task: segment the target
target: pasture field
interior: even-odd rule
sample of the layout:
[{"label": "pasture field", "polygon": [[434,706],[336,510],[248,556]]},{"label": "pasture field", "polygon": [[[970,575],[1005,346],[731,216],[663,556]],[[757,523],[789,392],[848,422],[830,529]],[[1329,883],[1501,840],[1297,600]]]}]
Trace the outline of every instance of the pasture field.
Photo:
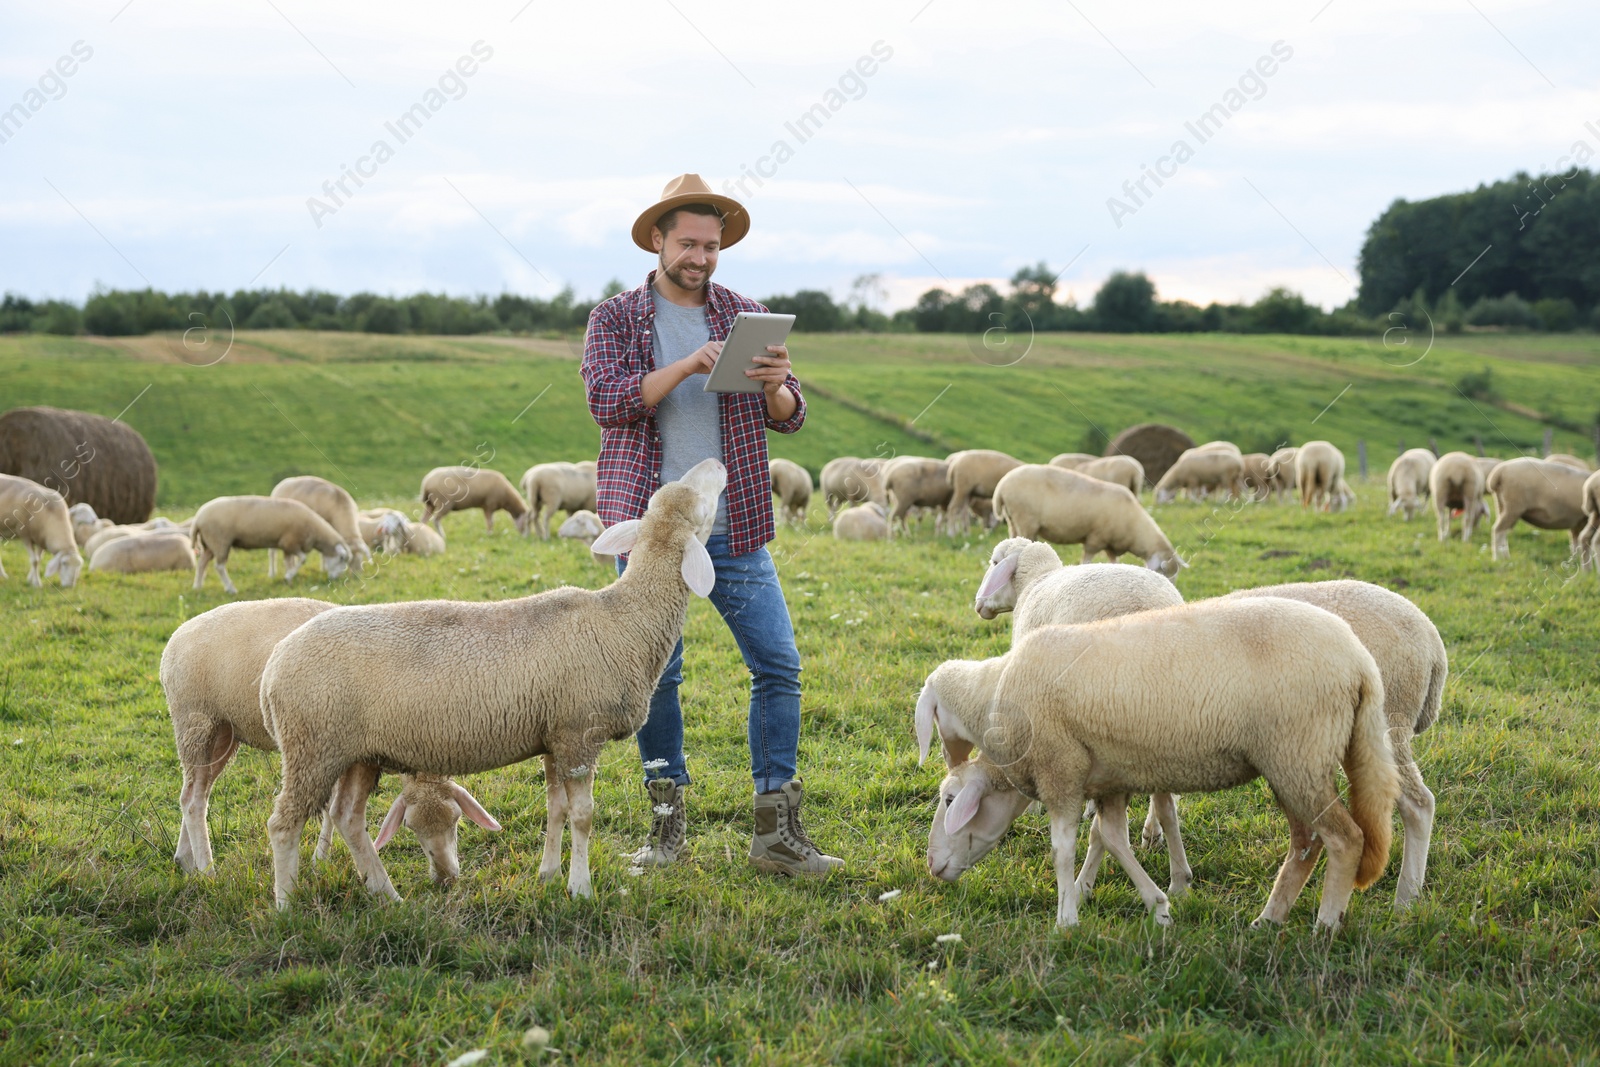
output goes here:
[{"label": "pasture field", "polygon": [[[404,903],[368,899],[341,844],[325,869],[309,864],[294,908],[273,910],[264,825],[277,784],[275,756],[242,750],[212,795],[213,877],[187,878],[174,866],[179,773],[156,666],[176,624],[227,599],[213,574],[197,595],[186,575],[86,576],[73,590],[27,588],[22,550],[0,544],[0,842],[0,1063],[442,1063],[481,1047],[491,1062],[1600,1063],[1600,582],[1566,563],[1566,536],[1515,529],[1510,562],[1490,561],[1485,523],[1472,544],[1436,542],[1431,522],[1384,518],[1382,474],[1398,440],[1461,448],[1480,433],[1492,453],[1538,444],[1542,415],[1584,421],[1600,406],[1600,345],[1591,338],[1441,340],[1420,364],[1396,369],[1365,341],[1293,338],[1043,337],[1016,367],[984,367],[960,337],[802,337],[791,347],[813,405],[806,429],[772,448],[815,469],[828,458],[992,445],[1034,461],[1077,447],[1088,427],[1169,418],[1197,436],[1328,438],[1347,450],[1368,439],[1375,472],[1348,513],[1316,516],[1291,505],[1171,503],[1153,511],[1190,566],[1176,583],[1188,600],[1259,584],[1353,576],[1403,591],[1436,621],[1452,657],[1441,720],[1414,742],[1438,809],[1426,889],[1408,914],[1390,908],[1399,853],[1331,939],[1311,931],[1321,867],[1282,930],[1250,930],[1288,841],[1264,783],[1182,801],[1195,888],[1173,904],[1174,927],[1152,925],[1124,874],[1108,866],[1073,932],[1053,929],[1055,890],[1043,815],[1026,814],[1006,841],[954,886],[932,881],[923,861],[939,770],[917,765],[910,715],[923,677],[944,658],[995,655],[1009,644],[1009,622],[982,622],[969,605],[996,533],[949,541],[924,529],[892,545],[835,543],[816,500],[806,530],[783,530],[773,544],[806,665],[802,769],[810,834],[849,865],[827,882],[777,882],[750,869],[744,670],[727,629],[704,601],[690,606],[684,698],[691,768],[689,861],[633,878],[626,857],[650,825],[632,744],[608,745],[597,778],[593,902],[536,881],[545,805],[538,761],[466,780],[506,830],[462,829],[462,879],[440,891],[408,831],[383,854]],[[39,402],[127,416],[162,463],[162,509],[179,517],[214,494],[267,491],[285,473],[316,472],[344,481],[362,501],[408,508],[427,467],[479,458],[516,478],[531,461],[591,455],[597,442],[567,342],[284,334],[243,335],[223,364],[191,367],[173,357],[178,340],[0,339],[4,407]],[[292,588],[267,580],[260,552],[234,559],[241,596],[313,595],[345,604],[426,598],[494,599],[610,580],[578,544],[520,540],[502,515],[490,536],[476,513],[447,518],[445,556],[390,560],[362,579],[327,583],[313,561]],[[1466,401],[1453,383],[1489,366],[1501,401]],[[559,1052],[523,1050],[523,1030],[546,1025]],[[372,802],[374,827],[397,785],[386,776]],[[1139,855],[1162,885],[1167,863],[1160,849]],[[1579,434],[1557,430],[1557,448],[1584,452]]]}]

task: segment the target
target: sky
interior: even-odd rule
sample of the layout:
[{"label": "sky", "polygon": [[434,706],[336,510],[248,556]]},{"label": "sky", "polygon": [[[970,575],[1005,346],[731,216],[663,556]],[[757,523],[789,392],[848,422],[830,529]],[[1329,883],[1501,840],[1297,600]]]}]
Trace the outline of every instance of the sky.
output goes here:
[{"label": "sky", "polygon": [[94,287],[227,290],[256,287],[356,291],[597,295],[610,279],[639,283],[654,261],[630,243],[629,227],[673,176],[691,171],[748,205],[751,236],[723,253],[716,279],[754,297],[818,288],[844,299],[862,274],[882,276],[870,299],[884,310],[910,305],[925,289],[1004,279],[1043,260],[1081,306],[1113,269],[1145,270],[1164,299],[1248,301],[1281,284],[1330,309],[1354,296],[1364,231],[1394,198],[1420,199],[1554,166],[1580,139],[1600,148],[1600,6],[1503,0],[1115,3],[1110,0],[813,2],[793,7],[695,0],[331,4],[299,0],[59,0],[0,8],[0,290],[81,301]]}]

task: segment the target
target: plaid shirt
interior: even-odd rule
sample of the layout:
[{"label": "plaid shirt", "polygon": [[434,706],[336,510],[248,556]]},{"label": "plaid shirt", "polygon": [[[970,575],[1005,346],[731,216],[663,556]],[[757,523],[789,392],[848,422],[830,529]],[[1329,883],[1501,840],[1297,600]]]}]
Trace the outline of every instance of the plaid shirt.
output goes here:
[{"label": "plaid shirt", "polygon": [[[655,313],[652,284],[657,272],[652,270],[642,286],[615,296],[595,307],[590,316],[581,368],[591,414],[603,433],[597,473],[597,504],[601,521],[608,526],[642,516],[661,479],[662,447],[654,407],[643,404],[641,379],[654,369],[653,322]],[[758,549],[775,536],[770,477],[764,429],[793,434],[805,421],[806,405],[797,380],[791,373],[784,384],[794,395],[797,409],[789,419],[780,421],[768,417],[765,394],[718,394],[723,461],[728,471],[726,498],[730,554],[741,555]],[[707,320],[712,340],[725,340],[738,312],[766,312],[765,306],[716,284],[707,282]]]}]

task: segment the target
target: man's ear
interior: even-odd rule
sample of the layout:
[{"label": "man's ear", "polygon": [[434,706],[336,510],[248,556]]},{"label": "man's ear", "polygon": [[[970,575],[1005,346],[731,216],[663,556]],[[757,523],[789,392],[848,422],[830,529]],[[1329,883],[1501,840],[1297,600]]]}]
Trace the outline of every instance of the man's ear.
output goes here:
[{"label": "man's ear", "polygon": [[664,249],[665,236],[658,226],[652,226],[651,233],[651,239],[654,250],[659,253]]}]

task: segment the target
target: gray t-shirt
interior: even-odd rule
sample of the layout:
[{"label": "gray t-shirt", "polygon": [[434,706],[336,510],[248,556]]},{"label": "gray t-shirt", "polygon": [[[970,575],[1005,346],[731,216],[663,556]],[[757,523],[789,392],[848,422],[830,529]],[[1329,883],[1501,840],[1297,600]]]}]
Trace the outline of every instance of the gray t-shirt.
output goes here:
[{"label": "gray t-shirt", "polygon": [[[673,389],[657,407],[656,418],[662,449],[661,484],[681,478],[692,467],[708,457],[723,461],[718,393],[704,392],[707,374],[693,374]],[[705,306],[686,307],[672,303],[653,291],[655,315],[652,335],[655,370],[689,357],[711,339]],[[725,494],[719,500],[713,535],[725,535],[728,531]]]}]

